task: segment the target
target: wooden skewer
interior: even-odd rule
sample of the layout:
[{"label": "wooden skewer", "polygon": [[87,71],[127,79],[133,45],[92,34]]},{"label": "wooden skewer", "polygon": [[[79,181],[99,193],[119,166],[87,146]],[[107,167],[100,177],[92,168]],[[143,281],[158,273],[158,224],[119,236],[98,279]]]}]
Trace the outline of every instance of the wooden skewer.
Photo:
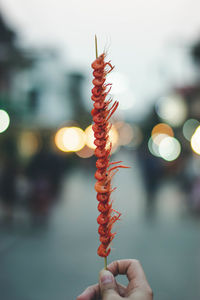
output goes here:
[{"label": "wooden skewer", "polygon": [[107,267],[107,257],[104,257],[104,268],[106,271]]},{"label": "wooden skewer", "polygon": [[97,41],[97,36],[95,34],[95,46],[96,54],[96,58],[98,58],[98,54]]}]

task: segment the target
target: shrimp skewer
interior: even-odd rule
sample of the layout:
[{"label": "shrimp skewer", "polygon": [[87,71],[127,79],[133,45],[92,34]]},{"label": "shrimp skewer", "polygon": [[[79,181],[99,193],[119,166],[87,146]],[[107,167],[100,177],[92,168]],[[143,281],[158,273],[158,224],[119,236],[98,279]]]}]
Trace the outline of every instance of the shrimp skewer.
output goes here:
[{"label": "shrimp skewer", "polygon": [[96,166],[97,170],[95,174],[96,181],[95,185],[95,189],[97,193],[97,200],[99,201],[98,208],[100,214],[97,219],[97,223],[99,224],[98,232],[100,237],[99,238],[101,243],[97,251],[97,254],[105,259],[105,269],[107,266],[107,257],[110,253],[111,250],[110,245],[116,234],[111,232],[114,223],[120,219],[121,213],[120,213],[112,208],[112,202],[110,198],[111,194],[116,188],[112,188],[111,183],[113,176],[118,172],[119,168],[129,168],[118,164],[122,161],[110,162],[110,158],[112,146],[108,139],[110,130],[112,125],[109,121],[111,117],[117,109],[119,102],[117,101],[112,102],[112,98],[106,99],[112,87],[112,83],[106,83],[106,75],[114,69],[110,61],[106,62],[105,59],[106,56],[104,52],[98,57],[97,44],[97,39],[95,35],[96,60],[92,64],[94,78],[92,82],[93,82],[92,94],[91,98],[94,103],[91,113],[94,123],[92,127],[94,132],[96,149],[94,153],[97,158]]}]

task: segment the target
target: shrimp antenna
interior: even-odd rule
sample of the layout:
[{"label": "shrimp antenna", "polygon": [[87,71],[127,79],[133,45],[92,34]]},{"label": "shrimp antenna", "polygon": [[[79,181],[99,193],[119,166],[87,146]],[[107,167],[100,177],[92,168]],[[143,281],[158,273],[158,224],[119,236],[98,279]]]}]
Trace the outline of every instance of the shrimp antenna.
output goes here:
[{"label": "shrimp antenna", "polygon": [[98,58],[98,54],[97,41],[97,37],[95,33],[95,46],[96,56],[96,60]]},{"label": "shrimp antenna", "polygon": [[110,35],[107,35],[106,38],[106,42],[104,48],[104,52],[106,56],[108,52],[111,44],[111,39]]}]

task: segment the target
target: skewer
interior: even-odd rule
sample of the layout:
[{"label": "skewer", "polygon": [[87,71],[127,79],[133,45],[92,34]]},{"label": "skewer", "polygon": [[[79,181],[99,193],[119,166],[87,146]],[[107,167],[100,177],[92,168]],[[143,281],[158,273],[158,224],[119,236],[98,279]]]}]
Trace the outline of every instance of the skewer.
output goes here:
[{"label": "skewer", "polygon": [[96,54],[96,58],[98,58],[98,54],[97,41],[97,36],[95,34],[95,48]]},{"label": "skewer", "polygon": [[[98,52],[97,41],[97,37],[95,34],[95,45],[96,59],[98,58]],[[104,269],[107,269],[107,257],[104,257]]]},{"label": "skewer", "polygon": [[106,271],[107,267],[107,257],[104,257],[104,268]]}]

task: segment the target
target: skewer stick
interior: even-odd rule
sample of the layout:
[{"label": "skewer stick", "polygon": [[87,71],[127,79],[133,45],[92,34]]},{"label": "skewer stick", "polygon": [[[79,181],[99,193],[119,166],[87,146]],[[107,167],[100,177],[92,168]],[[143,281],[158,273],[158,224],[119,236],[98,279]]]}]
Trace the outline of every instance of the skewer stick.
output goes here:
[{"label": "skewer stick", "polygon": [[95,34],[95,46],[96,56],[96,60],[98,58],[98,54],[97,41],[97,36]]},{"label": "skewer stick", "polygon": [[106,271],[107,267],[107,257],[104,257],[104,268]]}]

